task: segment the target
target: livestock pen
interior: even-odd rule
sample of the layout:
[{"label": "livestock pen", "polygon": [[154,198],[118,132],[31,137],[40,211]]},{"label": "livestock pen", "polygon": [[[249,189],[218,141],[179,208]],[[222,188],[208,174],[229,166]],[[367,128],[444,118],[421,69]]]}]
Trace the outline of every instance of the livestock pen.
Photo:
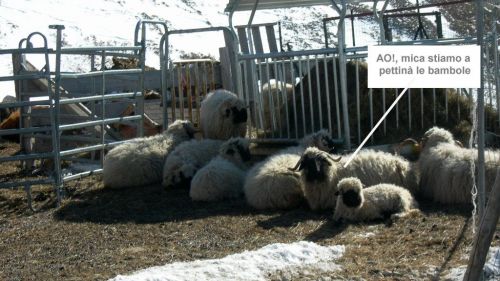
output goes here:
[{"label": "livestock pen", "polygon": [[[36,100],[22,94],[31,90],[20,87],[17,102],[4,104],[0,107],[21,107],[20,129],[0,130],[0,135],[21,134],[22,154],[0,158],[0,162],[52,159],[53,171],[46,179],[3,180],[0,187],[25,187],[31,207],[31,186],[44,183],[53,185],[60,201],[63,183],[101,172],[105,150],[125,141],[111,124],[122,123],[135,126],[134,136],[145,136],[145,89],[160,88],[162,108],[159,122],[164,130],[175,119],[189,119],[196,124],[200,122],[199,108],[202,98],[212,89],[225,88],[235,92],[244,100],[250,111],[247,136],[255,143],[289,144],[312,132],[325,128],[348,150],[356,148],[402,89],[371,89],[367,87],[367,46],[346,46],[345,29],[348,3],[371,2],[380,37],[378,44],[442,45],[481,44],[485,58],[483,87],[479,89],[410,89],[403,103],[398,104],[371,139],[373,145],[393,143],[410,136],[417,136],[433,125],[445,127],[467,140],[471,130],[477,126],[477,145],[481,154],[485,140],[495,146],[500,117],[498,102],[499,73],[497,24],[498,6],[486,4],[487,12],[491,16],[485,25],[477,24],[478,36],[463,38],[443,38],[398,42],[388,42],[385,38],[383,16],[388,1],[357,1],[341,0],[319,1],[259,1],[231,0],[225,10],[229,15],[229,26],[182,30],[169,30],[164,22],[142,21],[137,24],[133,45],[128,47],[101,47],[63,48],[62,41],[63,26],[54,26],[57,33],[57,49],[51,50],[46,44],[41,48],[35,48],[30,44],[32,36],[44,36],[37,33],[30,35],[18,49],[0,51],[1,55],[40,53],[47,57],[45,66],[41,71],[18,72],[8,77],[0,77],[0,81],[12,80],[25,82],[29,79],[45,80],[45,92],[37,95],[47,98]],[[253,24],[252,19],[257,10],[293,7],[299,5],[332,5],[339,16],[337,23],[337,46],[307,50],[277,50],[275,24]],[[171,59],[170,44],[175,44],[175,35],[215,32],[223,35],[225,43],[219,63],[211,59],[175,61]],[[149,24],[163,27],[163,36],[159,44],[160,71],[148,73],[145,68],[146,28]],[[61,70],[61,56],[86,55],[92,64],[88,73],[66,73]],[[138,68],[124,70],[107,70],[103,62],[111,56],[138,59]],[[119,99],[127,105],[134,104],[132,109],[110,115],[107,100]],[[31,115],[37,105],[45,106],[48,122],[43,127],[32,125],[36,115]],[[251,11],[251,16],[246,26],[233,26],[232,17],[241,11]],[[78,120],[63,122],[63,111],[64,105],[77,104],[67,109],[84,113]],[[45,151],[29,153],[29,145],[36,138],[50,140],[44,146]],[[117,89],[113,82],[114,75],[132,81],[133,89]],[[73,87],[64,81],[88,77],[91,87],[83,93],[81,84]],[[86,164],[82,171],[74,172],[63,168],[63,163],[78,162]],[[264,28],[269,42],[269,52],[264,51],[261,32]],[[48,56],[55,56],[55,66],[49,62]],[[478,123],[474,122],[474,113],[477,106]],[[75,133],[62,134],[62,131],[80,130]],[[153,75],[152,84],[148,85],[148,75]],[[28,64],[19,56],[22,65]],[[89,153],[83,157],[73,157]],[[83,128],[86,135],[81,134]]]}]

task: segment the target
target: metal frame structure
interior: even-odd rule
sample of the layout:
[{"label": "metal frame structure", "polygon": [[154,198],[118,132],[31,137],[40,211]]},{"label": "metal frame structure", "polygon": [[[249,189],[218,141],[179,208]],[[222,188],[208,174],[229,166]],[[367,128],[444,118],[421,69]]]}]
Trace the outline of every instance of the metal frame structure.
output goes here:
[{"label": "metal frame structure", "polygon": [[[175,71],[177,71],[177,80],[181,78],[180,68],[174,66],[174,63],[170,61],[170,36],[175,35],[200,33],[213,32],[223,32],[226,45],[229,63],[228,75],[231,77],[230,82],[229,90],[233,90],[241,96],[241,84],[239,83],[240,71],[236,65],[237,43],[237,37],[233,30],[224,26],[215,27],[201,28],[178,30],[170,30],[166,29],[166,31],[160,40],[160,64],[162,76],[161,79],[161,88],[163,112],[163,128],[166,129],[168,125],[168,95],[167,90],[170,88],[173,93],[172,97],[175,98]],[[200,98],[198,94],[198,84],[197,82],[195,87],[197,106],[196,110],[198,116],[199,114]],[[175,100],[172,100],[172,118],[174,121],[177,117],[176,113]],[[188,113],[192,114],[192,110],[191,106],[192,102],[190,93],[188,93],[188,105],[189,109]],[[180,101],[184,105],[183,96],[183,92],[179,89]],[[183,110],[184,110],[183,106],[180,106],[181,110],[180,117],[184,116]],[[196,63],[195,70],[195,75],[198,71],[198,66]],[[190,114],[190,119],[192,120],[192,116]],[[177,63],[180,65],[183,63]],[[200,61],[195,62],[199,63]]]},{"label": "metal frame structure", "polygon": [[[30,153],[0,158],[0,162],[22,161],[49,158],[54,161],[54,168],[52,173],[49,177],[42,179],[17,181],[0,183],[0,188],[12,188],[23,186],[27,194],[29,208],[35,211],[32,205],[31,194],[31,186],[41,184],[53,184],[57,197],[58,205],[61,201],[64,182],[102,172],[102,165],[104,157],[104,151],[126,141],[114,141],[106,138],[105,133],[109,125],[116,123],[137,123],[137,136],[143,136],[144,108],[144,98],[143,100],[146,44],[146,25],[160,25],[166,27],[165,22],[147,21],[139,21],[135,27],[134,46],[116,47],[88,47],[66,48],[62,47],[62,32],[65,26],[59,25],[53,25],[49,27],[56,30],[56,50],[48,48],[46,37],[38,32],[31,33],[26,39],[21,40],[18,49],[0,50],[0,55],[21,54],[23,60],[25,54],[43,54],[45,58],[45,65],[41,71],[30,73],[16,73],[11,76],[0,77],[0,81],[25,81],[29,79],[45,79],[47,84],[47,99],[39,101],[31,101],[25,98],[14,103],[6,103],[0,104],[0,108],[7,108],[18,107],[25,109],[37,105],[45,105],[51,107],[49,112],[51,126],[13,129],[0,131],[0,136],[20,134],[21,138],[26,135],[32,138],[34,133],[45,132],[51,132],[51,152],[43,153]],[[61,88],[62,80],[71,79],[88,78],[101,78],[101,89],[93,89],[91,94],[83,97],[63,97]],[[84,102],[100,105],[100,117],[90,111],[89,119],[82,122],[71,122],[63,124],[61,120],[61,107],[66,105],[75,104]],[[71,175],[64,175],[60,163],[65,159],[78,162],[79,159],[71,156],[87,152],[100,153],[100,161],[96,163],[88,160],[83,162],[89,162],[101,166]],[[100,135],[93,139],[82,137],[73,137],[73,139],[91,141],[91,144],[67,149],[61,149],[62,132],[81,128],[100,127]],[[129,93],[106,93],[106,77],[125,75],[124,74],[137,76],[137,90]],[[61,71],[61,59],[63,55],[72,56],[76,55],[91,56],[91,71],[84,73],[66,73]],[[118,116],[106,117],[106,102],[118,99],[129,99],[135,106],[135,114],[123,117]],[[109,70],[105,68],[105,59],[110,56],[118,56],[130,58],[137,58],[139,62],[139,68],[131,69]],[[43,47],[35,48],[31,42],[34,36],[40,36],[44,43]],[[55,56],[55,71],[51,72],[48,60],[51,55]],[[97,70],[95,66],[96,56],[101,58],[101,69]],[[17,98],[22,98],[23,87],[18,87],[20,93]],[[21,115],[21,126],[23,119]]]}]

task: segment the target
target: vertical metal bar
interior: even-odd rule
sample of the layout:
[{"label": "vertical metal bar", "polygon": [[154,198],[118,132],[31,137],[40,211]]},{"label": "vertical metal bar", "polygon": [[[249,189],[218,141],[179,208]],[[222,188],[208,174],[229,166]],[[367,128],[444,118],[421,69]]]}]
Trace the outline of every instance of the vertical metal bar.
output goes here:
[{"label": "vertical metal bar", "polygon": [[339,85],[338,86],[339,82],[337,74],[337,64],[338,58],[335,57],[335,54],[333,57],[333,65],[332,63],[333,69],[333,75],[334,87],[335,99],[336,113],[337,123],[338,137],[342,139],[342,132],[341,123],[340,110],[339,93],[338,89]]},{"label": "vertical metal bar", "polygon": [[345,26],[346,4],[346,0],[340,0],[341,6],[339,10],[339,15],[340,17],[338,27],[338,45],[339,67],[340,81],[342,100],[343,122],[344,127],[345,145],[346,149],[351,150],[350,129],[349,123],[348,102],[346,68],[347,61],[345,55]]},{"label": "vertical metal bar", "polygon": [[458,121],[462,120],[461,119],[461,110],[460,106],[461,94],[461,89],[459,88],[457,88],[457,99],[458,97],[457,107]]},{"label": "vertical metal bar", "polygon": [[[290,98],[287,84],[288,82],[286,78],[286,66],[285,59],[284,57],[281,61],[281,71],[283,78],[284,84],[283,82],[284,92],[284,97],[283,101],[285,105],[285,116],[287,132],[287,138],[289,139],[291,138],[290,125],[290,120],[289,116],[290,112],[290,106],[289,102]],[[293,82],[291,80],[289,84],[293,86]],[[293,80],[293,76],[289,79]]]},{"label": "vertical metal bar", "polygon": [[[249,114],[250,118],[248,118],[248,124],[247,129],[248,133],[247,134],[249,138],[252,138],[252,128],[253,128],[257,129],[257,125],[253,124],[256,120],[255,111],[255,98],[253,100],[250,96],[251,94],[249,90],[249,83],[245,83],[246,89],[243,93],[245,101],[245,103],[249,111]],[[243,62],[243,76],[241,77],[247,77],[246,74],[247,68],[246,70],[247,65],[247,61],[245,59]],[[254,101],[253,105],[252,106],[251,101]],[[252,117],[252,110],[253,112],[253,119]],[[238,66],[241,67],[241,65]]]},{"label": "vertical metal bar", "polygon": [[139,82],[139,91],[141,95],[138,100],[137,113],[141,114],[141,118],[138,128],[140,137],[144,137],[144,123],[145,119],[144,108],[144,77],[146,61],[146,28],[145,23],[142,23],[141,46],[141,55],[139,59],[140,61],[141,70]]},{"label": "vertical metal bar", "polygon": [[299,138],[298,131],[299,130],[298,125],[297,106],[296,92],[295,89],[295,77],[294,72],[293,57],[291,57],[289,58],[290,68],[290,75],[292,82],[293,87],[292,88],[292,94],[294,118],[295,138],[297,139]]},{"label": "vertical metal bar", "polygon": [[307,60],[306,61],[307,68],[308,86],[309,106],[310,112],[311,132],[312,134],[315,130],[314,117],[313,103],[312,96],[312,85],[311,74],[310,57],[308,56],[306,56]]},{"label": "vertical metal bar", "polygon": [[361,143],[361,124],[360,101],[360,94],[359,75],[359,62],[360,61],[356,60],[354,61],[356,65],[355,67],[356,73],[355,77],[356,81],[356,102],[357,122],[357,130],[358,140],[358,144]]},{"label": "vertical metal bar", "polygon": [[[267,82],[268,87],[267,88],[267,92],[268,106],[267,106],[270,124],[271,132],[271,137],[273,138],[275,137],[276,125],[275,110],[273,92],[271,92],[271,79],[269,74],[270,72],[269,63],[269,59],[265,59],[264,61],[265,65]],[[277,82],[275,78],[275,84],[277,88]]]},{"label": "vertical metal bar", "polygon": [[252,78],[255,79],[252,83],[257,84],[257,77],[261,77],[260,83],[258,91],[259,95],[258,94],[259,100],[259,117],[266,136],[267,136],[266,128],[271,125],[267,123],[265,119],[266,119],[264,115],[265,113],[264,108],[263,85],[264,81],[262,78],[262,66],[260,62],[256,60],[255,61],[258,66],[256,69],[258,71],[257,75],[253,75]]},{"label": "vertical metal bar", "polygon": [[[56,192],[57,200],[57,205],[60,206],[62,198],[62,189],[63,185],[61,167],[60,144],[60,132],[59,128],[60,124],[60,86],[61,72],[60,68],[61,64],[62,31],[65,27],[62,25],[53,25],[48,28],[56,29],[57,33],[56,38],[56,46],[55,75],[54,80],[55,80],[53,100],[54,116],[54,121],[52,133],[52,139],[53,137],[52,145],[54,157],[54,175]],[[48,84],[50,89],[51,84],[50,79],[47,79]],[[47,64],[48,67],[48,61]]]},{"label": "vertical metal bar", "polygon": [[[333,134],[332,121],[331,108],[330,97],[329,80],[328,72],[327,59],[328,57],[326,53],[323,58],[324,72],[324,78],[326,89],[326,100],[327,106],[328,122],[328,126],[330,134]],[[335,85],[335,83],[332,84]],[[335,62],[334,60],[333,63]]]},{"label": "vertical metal bar", "polygon": [[276,123],[276,127],[279,132],[279,137],[281,138],[283,137],[282,132],[283,134],[283,131],[281,127],[282,121],[281,111],[283,107],[284,104],[282,103],[283,91],[285,90],[285,86],[280,78],[278,74],[277,61],[273,61],[275,78],[277,89],[276,94],[276,101],[272,101],[278,105],[273,108],[277,109],[275,114],[275,118],[277,114]]},{"label": "vertical metal bar", "polygon": [[[306,128],[305,107],[304,96],[303,79],[300,84],[300,92],[301,100],[302,116],[303,134],[303,135],[307,135]],[[299,60],[299,75],[302,76],[302,57],[300,57]]]},{"label": "vertical metal bar", "polygon": [[[160,56],[161,78],[161,82],[162,90],[161,88],[162,100],[162,106],[163,111],[162,113],[163,117],[162,128],[164,132],[167,129],[168,125],[168,101],[167,103],[168,93],[167,95],[168,84],[170,80],[170,75],[172,70],[169,67],[169,34],[167,30],[166,33],[162,37],[160,41]],[[170,86],[170,98],[172,101],[172,95],[174,88],[174,82]]]},{"label": "vertical metal bar", "polygon": [[[177,66],[174,64],[172,64],[172,67],[171,71],[169,70],[171,74],[172,81],[171,88],[171,107],[172,117],[172,121],[173,123],[176,119],[176,88],[175,77],[175,73]],[[166,128],[163,129],[166,130]]]},{"label": "vertical metal bar", "polygon": [[[317,102],[318,106],[319,118],[319,123],[318,130],[322,129],[323,128],[322,111],[322,103],[320,87],[320,77],[318,59],[318,55],[315,55],[315,59],[316,79],[316,83],[317,87],[316,91],[317,93],[317,97],[318,101]],[[329,81],[325,80],[324,81],[325,84]]]},{"label": "vertical metal bar", "polygon": [[[100,129],[101,127],[100,136],[100,142],[103,146],[105,142],[105,130],[106,126],[105,122],[106,116],[106,109],[105,105],[106,105],[105,95],[106,83],[104,71],[102,73],[102,78],[101,76],[102,81],[100,95],[101,93],[101,120]],[[100,149],[101,155],[101,157],[100,162],[102,168],[104,164],[104,149]],[[136,131],[136,136],[138,136],[143,137],[141,136],[139,131]],[[140,123],[144,120],[140,119],[139,121]],[[104,56],[104,51],[102,53]]]}]

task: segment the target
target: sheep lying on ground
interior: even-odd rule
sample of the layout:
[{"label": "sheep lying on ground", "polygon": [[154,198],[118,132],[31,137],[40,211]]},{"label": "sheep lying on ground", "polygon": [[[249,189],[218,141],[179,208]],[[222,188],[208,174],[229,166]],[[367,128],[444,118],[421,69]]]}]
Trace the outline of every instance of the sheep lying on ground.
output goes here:
[{"label": "sheep lying on ground", "polygon": [[314,148],[308,148],[292,170],[302,171],[303,191],[305,197],[310,207],[314,210],[318,209],[333,208],[336,204],[336,198],[333,194],[337,191],[337,185],[340,180],[347,177],[357,177],[366,185],[373,185],[381,183],[388,183],[403,186],[410,190],[415,189],[417,178],[415,170],[410,168],[410,163],[401,157],[387,153],[370,150],[364,150],[360,151],[347,167],[343,167],[351,155],[346,155],[339,161],[332,161],[332,155]]},{"label": "sheep lying on ground", "polygon": [[[419,195],[425,198],[436,202],[448,204],[470,204],[472,199],[471,194],[472,185],[471,162],[475,162],[477,171],[478,157],[476,149],[463,148],[456,143],[451,133],[444,129],[433,127],[427,131],[422,139],[422,150],[418,162],[418,167],[420,174],[420,191]],[[486,193],[490,192],[496,177],[497,170],[500,166],[500,153],[497,151],[485,150],[485,187]]]},{"label": "sheep lying on ground", "polygon": [[190,181],[196,172],[202,167],[207,164],[210,160],[218,155],[220,147],[224,142],[221,140],[214,140],[206,139],[204,140],[192,140],[181,144],[174,149],[166,159],[163,168],[163,178],[162,185],[166,187],[184,187],[189,188]]},{"label": "sheep lying on ground", "polygon": [[337,196],[337,201],[334,213],[333,220],[337,221],[341,219],[345,219],[351,221],[368,221],[378,219],[382,219],[389,215],[393,218],[397,218],[404,217],[418,208],[418,204],[408,190],[392,184],[380,184],[367,187],[363,189],[363,185],[359,179],[354,177],[343,178],[338,184],[336,194]]},{"label": "sheep lying on ground", "polygon": [[299,145],[285,149],[279,152],[253,167],[248,173],[245,180],[244,189],[245,194],[248,204],[257,209],[265,209],[278,208],[283,209],[296,207],[305,200],[302,191],[302,183],[300,179],[300,173],[295,171],[291,171],[287,168],[293,163],[296,163],[305,149],[310,146],[319,148],[320,150],[329,151],[333,150],[333,141],[326,130],[322,130],[305,137],[301,140]]},{"label": "sheep lying on ground", "polygon": [[104,159],[103,168],[103,181],[105,187],[116,188],[120,188],[145,185],[156,183],[160,183],[162,167],[166,157],[178,144],[193,138],[195,131],[190,121],[177,120],[169,126],[164,133],[149,137],[136,139],[126,143],[117,146],[108,152]]},{"label": "sheep lying on ground", "polygon": [[213,92],[209,93],[201,103],[201,128],[204,138],[211,139],[219,139],[226,140],[232,137],[244,137],[246,134],[247,109],[245,106],[244,101],[240,99],[234,94],[226,90],[219,89]]},{"label": "sheep lying on ground", "polygon": [[196,173],[191,183],[190,196],[194,201],[216,201],[231,198],[236,198],[242,195],[243,191],[242,189],[246,168],[246,164],[251,158],[248,140],[241,138],[232,138],[221,146],[219,155],[213,159]]}]

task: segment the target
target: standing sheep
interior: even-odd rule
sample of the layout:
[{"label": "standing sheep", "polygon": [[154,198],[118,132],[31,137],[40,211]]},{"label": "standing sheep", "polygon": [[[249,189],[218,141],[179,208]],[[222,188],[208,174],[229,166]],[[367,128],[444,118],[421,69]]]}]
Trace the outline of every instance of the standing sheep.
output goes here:
[{"label": "standing sheep", "polygon": [[[472,149],[464,148],[456,143],[451,133],[444,129],[433,127],[426,132],[421,140],[422,151],[417,162],[421,178],[420,183],[420,195],[424,198],[429,199],[435,202],[450,204],[471,204],[472,175],[471,170],[471,162],[475,163],[477,168],[478,160],[477,149]],[[500,155],[498,151],[485,150],[485,187],[486,193],[490,192],[495,180],[497,170],[500,166]]]},{"label": "standing sheep", "polygon": [[190,197],[196,201],[216,201],[231,198],[237,198],[243,194],[243,183],[246,171],[246,162],[250,161],[251,157],[249,149],[249,144],[248,140],[241,138],[232,138],[221,146],[219,155],[198,171],[192,179],[190,191]]},{"label": "standing sheep", "polygon": [[325,151],[333,151],[333,142],[329,133],[325,130],[321,130],[303,138],[298,146],[289,147],[279,152],[253,167],[248,173],[245,180],[244,189],[247,202],[250,206],[259,209],[270,209],[275,208],[284,209],[296,207],[304,201],[304,197],[302,191],[302,185],[299,172],[289,170],[290,163],[296,163],[306,148],[310,146],[316,147]]},{"label": "standing sheep", "polygon": [[243,137],[246,135],[247,109],[245,106],[244,101],[240,99],[234,94],[226,90],[221,89],[210,93],[206,97],[202,102],[200,110],[201,112],[201,128],[204,138],[211,139],[219,139],[226,140],[232,137]]},{"label": "standing sheep", "polygon": [[181,144],[172,151],[166,159],[163,168],[163,178],[162,185],[166,187],[184,187],[189,188],[190,181],[196,172],[198,170],[210,161],[210,160],[218,155],[220,147],[224,142],[221,140],[217,140],[205,139],[203,140],[192,140]]},{"label": "standing sheep", "polygon": [[373,185],[383,183],[388,183],[403,186],[411,192],[416,192],[417,180],[417,176],[414,169],[412,169],[410,163],[402,157],[383,152],[368,150],[362,150],[356,155],[347,167],[343,167],[351,155],[347,155],[339,161],[331,161],[331,155],[327,153],[314,148],[308,148],[292,170],[302,171],[303,189],[305,197],[311,209],[315,210],[335,207],[337,197],[332,195],[336,192],[338,182],[342,179],[348,177],[357,177],[366,185]]},{"label": "standing sheep", "polygon": [[103,165],[103,181],[105,187],[114,188],[121,188],[146,185],[160,182],[162,167],[166,157],[178,144],[193,138],[195,131],[190,121],[178,120],[169,126],[164,133],[149,137],[143,138],[138,138],[129,142],[119,145],[109,151],[105,157]]},{"label": "standing sheep", "polygon": [[350,221],[368,221],[378,219],[382,219],[389,214],[393,218],[398,218],[406,216],[418,208],[418,204],[408,190],[392,184],[379,184],[363,188],[363,185],[359,179],[354,177],[343,178],[338,184],[336,194],[337,196],[337,201],[334,213],[333,220],[337,221],[343,218]]}]

